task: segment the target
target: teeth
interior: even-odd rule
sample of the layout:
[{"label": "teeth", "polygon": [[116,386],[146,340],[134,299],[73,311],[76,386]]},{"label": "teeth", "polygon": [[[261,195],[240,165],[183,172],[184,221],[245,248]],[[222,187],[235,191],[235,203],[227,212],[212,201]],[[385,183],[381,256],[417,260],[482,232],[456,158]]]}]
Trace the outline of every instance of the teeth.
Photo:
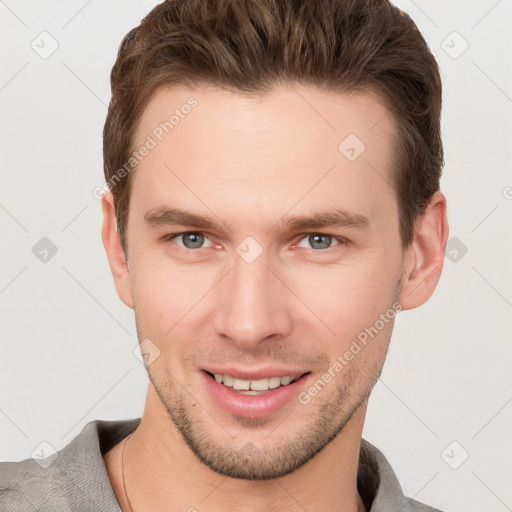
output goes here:
[{"label": "teeth", "polygon": [[280,386],[281,384],[281,378],[279,377],[272,377],[268,379],[269,383],[269,386],[267,386],[271,389],[274,389]]},{"label": "teeth", "polygon": [[234,378],[233,381],[232,387],[237,390],[249,390],[250,385],[251,383],[250,381]]},{"label": "teeth", "polygon": [[250,381],[250,388],[251,390],[260,391],[264,391],[269,389],[269,379],[267,378],[266,378],[258,380]]},{"label": "teeth", "polygon": [[244,394],[258,394],[250,392],[268,391],[270,389],[275,389],[281,386],[287,385],[297,379],[292,376],[275,377],[265,378],[257,380],[245,380],[232,377],[228,375],[214,374],[216,382],[221,383],[228,387],[231,387],[235,390],[245,392]]}]

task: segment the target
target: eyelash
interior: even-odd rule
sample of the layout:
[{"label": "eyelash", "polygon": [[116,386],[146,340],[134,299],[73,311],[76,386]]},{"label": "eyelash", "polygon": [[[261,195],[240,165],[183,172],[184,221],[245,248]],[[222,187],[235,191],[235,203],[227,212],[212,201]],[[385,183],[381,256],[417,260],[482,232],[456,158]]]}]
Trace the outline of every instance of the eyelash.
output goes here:
[{"label": "eyelash", "polygon": [[[327,233],[317,232],[309,232],[300,235],[301,237],[297,242],[293,244],[294,248],[303,240],[307,237],[314,235],[327,236],[338,243],[332,246],[325,249],[316,249],[310,248],[308,249],[317,253],[326,253],[330,252],[340,245],[346,245],[348,242],[348,240],[342,237],[338,237]],[[171,242],[175,239],[181,236],[189,234],[199,234],[204,235],[207,239],[211,240],[206,233],[199,231],[186,231],[184,232],[173,233],[166,235],[162,238],[163,242]],[[193,252],[199,249],[203,249],[205,247],[200,247],[196,249],[191,249],[183,246],[179,246],[181,250],[188,252]]]}]

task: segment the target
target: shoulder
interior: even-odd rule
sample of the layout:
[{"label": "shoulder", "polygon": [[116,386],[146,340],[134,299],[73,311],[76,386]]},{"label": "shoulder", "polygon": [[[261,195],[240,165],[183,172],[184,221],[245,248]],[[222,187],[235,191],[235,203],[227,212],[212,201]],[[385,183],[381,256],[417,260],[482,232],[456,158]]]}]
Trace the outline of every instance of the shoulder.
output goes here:
[{"label": "shoulder", "polygon": [[403,507],[399,510],[402,512],[442,512],[441,510],[432,507],[417,501],[411,498],[404,497]]},{"label": "shoulder", "polygon": [[[41,511],[52,510],[71,511],[68,497],[73,491],[72,475],[66,475],[56,462],[50,460],[57,454],[42,460],[27,459],[17,462],[0,462],[0,508],[3,512],[26,511]],[[46,460],[51,464],[45,468],[45,463],[41,467],[38,463]],[[45,502],[41,501],[44,496]]]},{"label": "shoulder", "polygon": [[122,421],[105,421],[97,420],[87,424],[79,435],[59,451],[43,459],[27,459],[17,462],[0,462],[0,511],[5,512],[25,512],[29,511],[48,512],[80,510],[82,512],[119,512],[120,508],[115,497],[102,456],[109,449],[138,425],[140,419]]},{"label": "shoulder", "polygon": [[387,459],[382,452],[366,440],[362,438],[361,445],[358,473],[358,490],[367,508],[368,512],[384,512],[388,511],[411,512],[441,512],[439,509],[426,505],[404,495],[397,477]]}]

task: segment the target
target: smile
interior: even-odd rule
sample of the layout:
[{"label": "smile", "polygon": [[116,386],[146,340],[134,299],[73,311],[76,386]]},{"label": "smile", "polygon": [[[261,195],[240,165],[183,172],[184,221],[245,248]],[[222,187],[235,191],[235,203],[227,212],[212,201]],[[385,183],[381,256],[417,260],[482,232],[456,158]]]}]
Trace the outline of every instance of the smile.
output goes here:
[{"label": "smile", "polygon": [[299,393],[305,389],[310,381],[315,376],[310,372],[296,376],[268,377],[252,380],[246,380],[233,377],[229,375],[212,373],[203,369],[200,375],[209,395],[217,406],[232,415],[248,418],[261,418],[269,416],[277,412],[286,406],[293,404],[300,407],[300,403],[296,399]]},{"label": "smile", "polygon": [[272,377],[255,380],[245,380],[236,378],[228,375],[214,374],[215,381],[237,392],[248,395],[264,394],[270,390],[276,389],[280,387],[289,385],[289,384],[298,378],[293,376]]}]

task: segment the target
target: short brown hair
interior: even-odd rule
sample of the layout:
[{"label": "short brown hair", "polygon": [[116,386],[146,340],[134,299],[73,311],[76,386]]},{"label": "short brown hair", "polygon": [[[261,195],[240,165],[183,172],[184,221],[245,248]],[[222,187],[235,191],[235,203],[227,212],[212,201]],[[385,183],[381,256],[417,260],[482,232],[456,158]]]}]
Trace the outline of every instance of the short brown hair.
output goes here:
[{"label": "short brown hair", "polygon": [[279,84],[295,82],[315,85],[326,90],[343,92],[364,91],[375,93],[393,114],[397,125],[394,147],[395,159],[392,179],[398,203],[402,247],[407,247],[413,240],[415,222],[424,211],[429,199],[439,188],[443,159],[440,125],[442,85],[437,62],[415,24],[409,16],[386,0],[167,0],[153,9],[141,22],[124,37],[111,73],[112,94],[103,134],[104,170],[106,182],[112,184],[118,230],[123,247],[127,254],[126,232],[131,184],[130,174],[115,184],[113,180],[117,171],[126,165],[134,146],[134,136],[143,111],[157,88],[166,85],[211,85],[247,95],[263,94]]}]

